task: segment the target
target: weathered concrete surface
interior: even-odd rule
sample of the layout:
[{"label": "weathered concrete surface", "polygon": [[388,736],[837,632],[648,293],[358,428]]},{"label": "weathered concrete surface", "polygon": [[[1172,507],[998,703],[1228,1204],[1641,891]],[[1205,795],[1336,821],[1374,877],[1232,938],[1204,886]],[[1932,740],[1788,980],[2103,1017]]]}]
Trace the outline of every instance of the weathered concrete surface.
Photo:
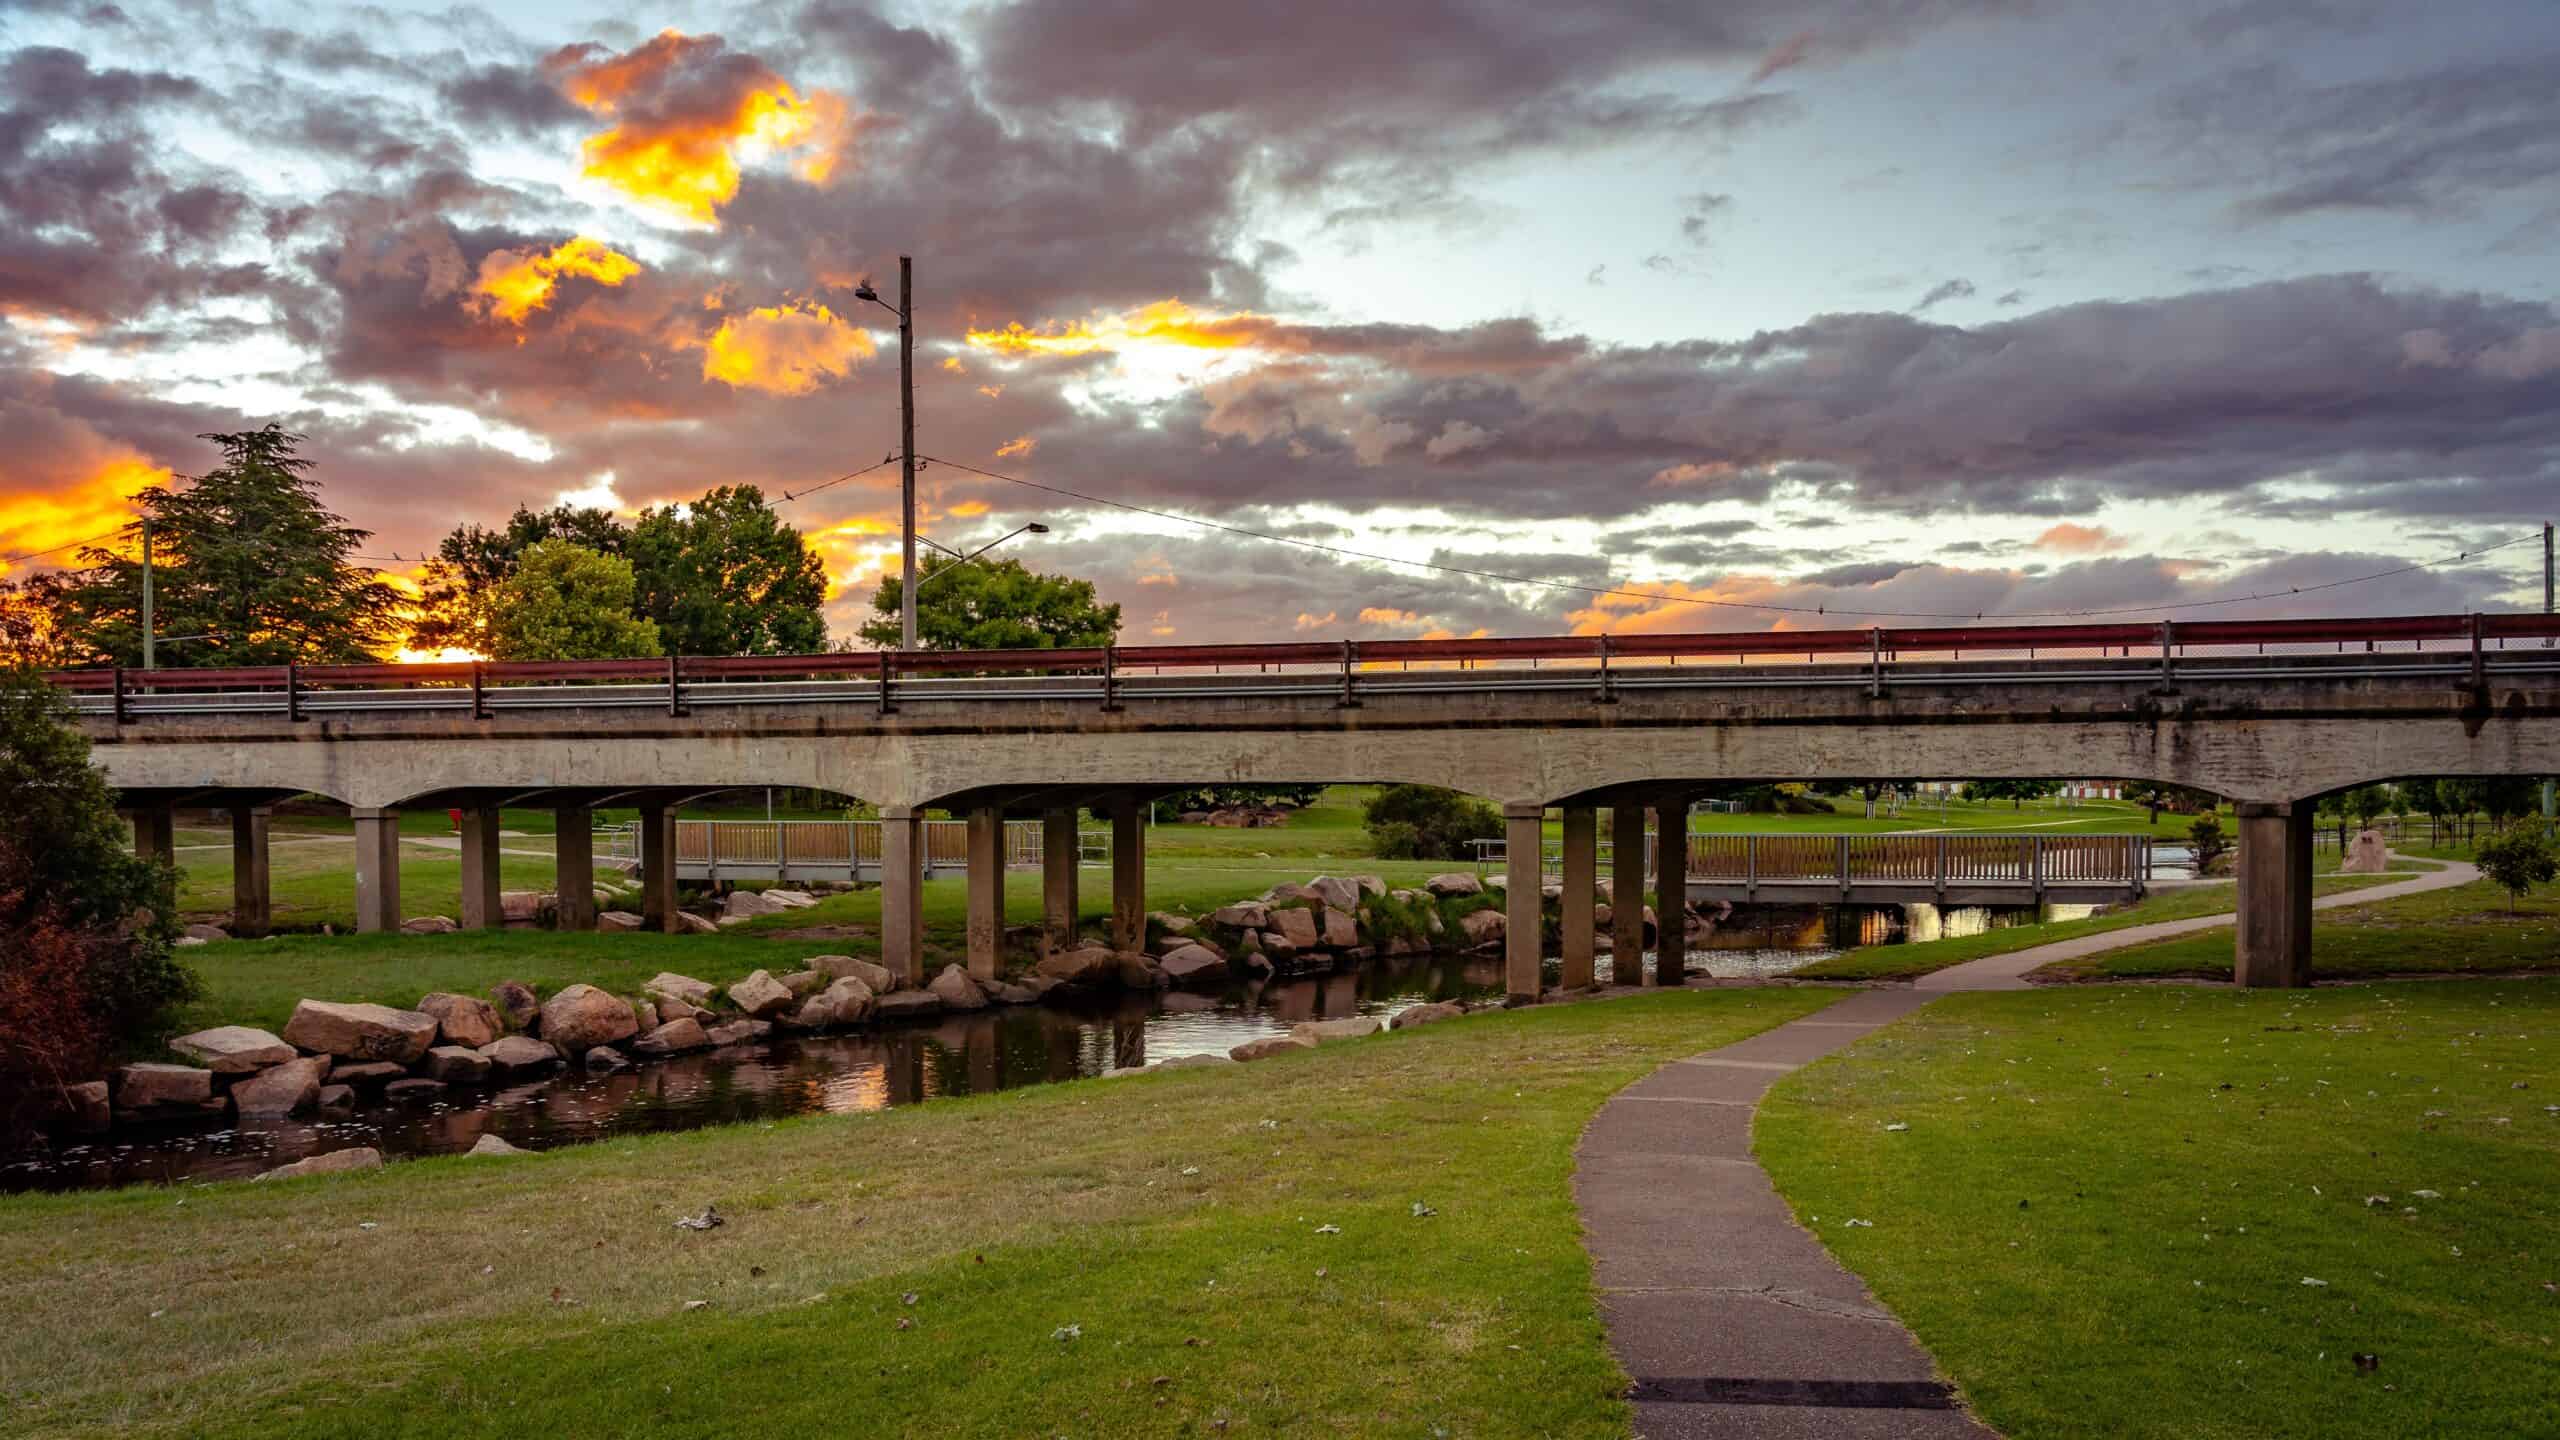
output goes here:
[{"label": "weathered concrete surface", "polygon": [[[869,704],[703,706],[681,717],[624,707],[505,712],[478,722],[461,713],[384,710],[294,726],[281,715],[156,715],[129,725],[83,719],[112,783],[127,791],[172,795],[224,789],[307,790],[369,807],[444,793],[509,789],[616,792],[765,784],[813,787],[900,807],[1005,787],[1144,787],[1191,783],[1413,781],[1539,804],[1657,782],[1940,774],[1988,778],[2101,776],[2169,781],[2244,800],[2289,801],[2396,774],[2487,775],[2560,772],[2560,678],[2500,678],[2484,696],[2441,674],[2337,676],[2312,657],[2249,657],[2250,678],[2215,679],[2212,661],[2182,661],[2174,693],[2159,694],[2157,666],[2140,660],[2059,662],[2056,669],[2121,671],[2122,679],[2071,684],[1895,682],[1879,697],[1856,685],[1806,683],[1860,673],[1858,667],[1791,666],[1722,673],[1698,688],[1630,689],[1605,707],[1572,690],[1365,695],[1356,709],[1338,706],[1338,683],[1310,675],[1304,696],[1134,698],[1114,712],[1082,699],[989,703],[907,698],[885,716]],[[1946,674],[2015,675],[2031,663],[2007,660],[1933,665]],[[2355,661],[2386,672],[2444,658],[2369,654]]]}]

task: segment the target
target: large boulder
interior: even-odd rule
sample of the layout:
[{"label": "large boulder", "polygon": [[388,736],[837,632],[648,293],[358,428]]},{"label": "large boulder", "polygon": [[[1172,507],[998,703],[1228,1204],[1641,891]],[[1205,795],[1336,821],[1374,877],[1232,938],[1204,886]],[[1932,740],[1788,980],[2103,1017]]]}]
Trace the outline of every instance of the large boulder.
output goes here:
[{"label": "large boulder", "polygon": [[318,1112],[323,1118],[334,1119],[345,1118],[353,1113],[356,1103],[356,1093],[352,1085],[333,1083],[321,1086],[316,1103]]},{"label": "large boulder", "polygon": [[206,942],[228,940],[232,938],[228,931],[217,925],[199,922],[186,925],[181,932],[185,937]]},{"label": "large boulder", "polygon": [[245,1074],[296,1059],[296,1049],[272,1033],[254,1027],[233,1025],[200,1030],[171,1040],[170,1049],[182,1056],[218,1074]]},{"label": "large boulder", "polygon": [[1348,1017],[1337,1019],[1302,1023],[1292,1026],[1290,1036],[1317,1045],[1335,1041],[1367,1037],[1378,1033],[1382,1027],[1379,1021],[1370,1017]]},{"label": "large boulder", "polygon": [[[679,911],[675,917],[678,933],[693,934],[719,934],[719,925],[712,920],[692,913]],[[736,916],[729,918],[741,921],[750,917]]]},{"label": "large boulder", "polygon": [[94,1134],[106,1132],[112,1125],[112,1109],[109,1083],[102,1080],[75,1083],[64,1088],[65,1114],[69,1129],[74,1133]]},{"label": "large boulder", "polygon": [[494,1008],[508,1026],[518,1030],[526,1030],[537,1023],[542,1006],[534,990],[523,983],[509,980],[500,982],[492,987],[490,993]]},{"label": "large boulder", "polygon": [[1066,984],[1079,985],[1109,984],[1117,980],[1119,965],[1119,955],[1107,946],[1086,945],[1067,949],[1054,950],[1037,963],[1034,973]]},{"label": "large boulder", "polygon": [[236,1113],[243,1119],[285,1117],[315,1106],[331,1062],[325,1055],[287,1061],[235,1082],[228,1092]]},{"label": "large boulder", "polygon": [[457,933],[460,927],[453,918],[441,915],[424,915],[406,918],[399,927],[402,933],[416,935]]},{"label": "large boulder", "polygon": [[1224,986],[1230,975],[1228,964],[1222,955],[1206,946],[1194,943],[1182,946],[1165,956],[1161,962],[1161,969],[1171,984],[1178,987],[1207,987]]},{"label": "large boulder", "polygon": [[740,1010],[751,1017],[769,1019],[793,1007],[796,998],[788,987],[777,980],[766,970],[758,969],[728,988],[728,996]]},{"label": "large boulder", "polygon": [[1159,988],[1165,983],[1163,974],[1150,957],[1140,952],[1125,952],[1118,955],[1117,978],[1122,988],[1132,990],[1149,990]]},{"label": "large boulder", "polygon": [[942,1012],[943,1002],[939,996],[927,990],[910,989],[893,991],[876,998],[874,1012],[877,1017],[884,1020],[931,1017]]},{"label": "large boulder", "polygon": [[496,1008],[488,1002],[475,997],[445,992],[434,992],[420,998],[416,1009],[437,1019],[441,1040],[448,1045],[475,1049],[496,1039],[503,1031]]},{"label": "large boulder", "polygon": [[633,932],[642,929],[645,922],[641,914],[611,909],[600,912],[597,918],[597,928],[599,932]]},{"label": "large boulder", "polygon": [[765,900],[787,909],[808,908],[818,903],[815,896],[805,891],[786,889],[768,888],[762,894]]},{"label": "large boulder", "polygon": [[1318,944],[1320,939],[1319,920],[1314,912],[1302,906],[1291,905],[1271,911],[1272,930],[1283,938],[1293,950],[1311,948]]},{"label": "large boulder", "polygon": [[1198,1068],[1217,1068],[1236,1063],[1232,1056],[1212,1053],[1197,1053],[1166,1059],[1155,1063],[1151,1068],[1157,1070],[1168,1070]]},{"label": "large boulder", "polygon": [[1318,876],[1306,883],[1302,890],[1329,908],[1347,911],[1356,909],[1360,898],[1360,886],[1353,880],[1330,876]]},{"label": "large boulder", "polygon": [[[643,998],[631,1002],[635,1020],[636,1033],[645,1034],[664,1023],[656,1005],[650,1000]],[[687,1018],[671,1016],[665,1019]]]},{"label": "large boulder", "polygon": [[1482,947],[1500,943],[1505,939],[1507,923],[1504,911],[1498,908],[1487,908],[1469,912],[1460,919],[1459,925],[1466,944],[1471,947]]},{"label": "large boulder", "polygon": [[488,1080],[494,1068],[493,1062],[474,1048],[457,1045],[439,1045],[428,1051],[423,1064],[424,1073],[429,1077],[449,1084],[476,1084]]},{"label": "large boulder", "polygon": [[598,1046],[589,1050],[583,1058],[584,1067],[592,1072],[607,1073],[630,1068],[633,1062],[619,1051],[609,1046]]},{"label": "large boulder", "polygon": [[805,1000],[786,1022],[795,1028],[816,1030],[854,1025],[870,1017],[875,1003],[875,992],[859,977],[848,975],[830,982],[826,988]]},{"label": "large boulder", "polygon": [[736,890],[727,896],[723,906],[723,918],[742,918],[781,913],[791,907],[756,891]]},{"label": "large boulder", "polygon": [[504,923],[531,923],[537,921],[545,910],[555,907],[554,897],[549,892],[531,891],[506,891],[501,893],[501,918]]},{"label": "large boulder", "polygon": [[875,994],[885,992],[893,987],[891,974],[885,966],[864,958],[842,955],[811,956],[805,963],[806,967],[834,979],[851,977],[860,979]]},{"label": "large boulder", "polygon": [[1433,876],[1426,880],[1424,887],[1431,895],[1441,898],[1478,895],[1485,888],[1477,876],[1463,872],[1452,872]]},{"label": "large boulder", "polygon": [[1357,946],[1359,942],[1358,926],[1355,917],[1341,909],[1329,908],[1323,914],[1322,943],[1328,948],[1347,949]]},{"label": "large boulder", "polygon": [[262,1172],[255,1179],[261,1181],[379,1168],[383,1162],[382,1153],[371,1147],[354,1147],[318,1155]]},{"label": "large boulder", "polygon": [[1348,877],[1365,896],[1382,897],[1388,893],[1389,888],[1383,878],[1375,875],[1359,875]]},{"label": "large boulder", "polygon": [[540,1069],[559,1062],[563,1055],[554,1045],[522,1035],[504,1036],[479,1050],[499,1072],[513,1073]]},{"label": "large boulder", "polygon": [[591,985],[581,983],[567,986],[542,1005],[539,1030],[543,1039],[563,1054],[581,1053],[595,1046],[620,1042],[638,1032],[637,1018],[629,1002]]},{"label": "large boulder", "polygon": [[367,1062],[333,1063],[329,1077],[335,1083],[353,1086],[369,1086],[382,1084],[394,1079],[402,1078],[407,1072],[407,1066],[398,1063],[383,1061]]},{"label": "large boulder", "polygon": [[823,988],[830,978],[818,971],[812,969],[784,974],[779,980],[791,993],[795,999],[803,999]]},{"label": "large boulder", "polygon": [[699,1024],[690,1019],[682,1019],[660,1026],[632,1042],[630,1048],[636,1053],[654,1056],[672,1055],[711,1047],[712,1042]]},{"label": "large boulder", "polygon": [[114,1074],[114,1103],[117,1108],[128,1110],[202,1105],[212,1097],[212,1070],[157,1062],[143,1062],[121,1066]]},{"label": "large boulder", "polygon": [[710,1007],[717,993],[717,987],[707,982],[672,972],[661,972],[643,985],[643,993],[651,999],[662,1002],[670,998],[682,1001],[689,1007],[697,1009]]},{"label": "large boulder", "polygon": [[1412,1006],[1398,1012],[1389,1022],[1391,1029],[1403,1029],[1450,1019],[1460,1018],[1466,1013],[1463,1006],[1454,1002],[1436,1002]]},{"label": "large boulder", "polygon": [[986,1008],[988,1001],[978,985],[959,964],[947,965],[925,988],[939,999],[947,1010],[970,1011]]},{"label": "large boulder", "polygon": [[470,1157],[499,1158],[529,1155],[533,1153],[512,1145],[496,1135],[484,1134],[479,1137],[465,1154]]},{"label": "large boulder", "polygon": [[1301,1039],[1292,1034],[1268,1036],[1245,1042],[1231,1048],[1228,1053],[1231,1059],[1239,1062],[1256,1060],[1275,1055],[1315,1048],[1314,1042]]},{"label": "large boulder", "polygon": [[1211,924],[1219,927],[1255,931],[1269,927],[1270,907],[1259,902],[1245,902],[1220,908],[1212,912],[1208,918]]},{"label": "large boulder", "polygon": [[425,1077],[412,1077],[390,1082],[384,1089],[384,1099],[392,1103],[414,1102],[425,1103],[441,1097],[447,1088],[447,1082]]},{"label": "large boulder", "polygon": [[281,1038],[301,1049],[353,1060],[413,1063],[435,1042],[439,1022],[430,1014],[369,1003],[341,1003],[304,999],[298,1002]]},{"label": "large boulder", "polygon": [[[725,1046],[762,1040],[771,1033],[773,1026],[768,1022],[750,1019],[739,1019],[727,1023],[710,1026],[705,1029],[706,1038],[715,1046]],[[868,995],[866,991],[864,1005],[867,1011]]]}]

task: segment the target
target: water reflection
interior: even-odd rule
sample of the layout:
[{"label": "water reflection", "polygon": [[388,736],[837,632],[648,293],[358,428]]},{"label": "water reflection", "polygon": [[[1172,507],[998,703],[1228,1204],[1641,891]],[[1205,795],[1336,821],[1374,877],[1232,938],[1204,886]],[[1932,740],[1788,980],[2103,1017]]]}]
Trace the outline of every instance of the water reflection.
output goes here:
[{"label": "water reflection", "polygon": [[1503,979],[1500,959],[1437,958],[1284,983],[1240,985],[1226,995],[1107,996],[1075,1008],[1039,1006],[987,1011],[854,1034],[784,1038],[658,1061],[608,1075],[568,1069],[534,1081],[493,1088],[454,1089],[430,1104],[371,1104],[344,1121],[289,1120],[128,1126],[98,1141],[15,1157],[0,1166],[0,1189],[19,1190],[241,1178],[310,1155],[365,1144],[397,1156],[466,1151],[483,1134],[535,1151],[592,1139],[814,1113],[850,1113],[1075,1078],[1191,1054],[1216,1053],[1303,1021],[1361,1015],[1382,1017],[1432,999],[1498,999]]}]

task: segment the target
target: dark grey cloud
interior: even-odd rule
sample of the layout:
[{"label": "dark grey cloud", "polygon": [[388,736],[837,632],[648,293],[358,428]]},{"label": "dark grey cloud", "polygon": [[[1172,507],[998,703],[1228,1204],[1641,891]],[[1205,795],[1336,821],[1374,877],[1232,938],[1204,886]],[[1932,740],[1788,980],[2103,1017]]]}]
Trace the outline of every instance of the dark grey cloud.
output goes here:
[{"label": "dark grey cloud", "polygon": [[1680,228],[1683,239],[1694,247],[1702,247],[1708,243],[1711,220],[1730,211],[1734,202],[1732,195],[1710,192],[1702,192],[1683,197]]},{"label": "dark grey cloud", "polygon": [[1947,301],[1972,297],[1976,292],[1976,286],[1969,280],[1959,277],[1944,281],[1932,287],[1911,307],[1915,313],[1925,311]]}]

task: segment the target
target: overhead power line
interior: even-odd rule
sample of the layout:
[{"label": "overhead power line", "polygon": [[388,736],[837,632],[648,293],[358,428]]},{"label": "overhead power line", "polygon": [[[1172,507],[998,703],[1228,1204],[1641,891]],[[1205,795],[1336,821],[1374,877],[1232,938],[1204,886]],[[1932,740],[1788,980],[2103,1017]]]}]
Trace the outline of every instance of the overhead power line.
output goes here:
[{"label": "overhead power line", "polygon": [[1566,591],[1591,596],[1762,613],[1854,618],[1974,621],[1994,619],[2090,619],[2131,615],[2154,615],[2234,605],[2322,592],[2466,560],[2540,537],[2539,531],[2439,558],[2334,581],[2207,600],[2124,607],[2026,612],[1937,612],[1878,610],[1726,600],[1508,574],[1479,568],[1388,555],[1263,531],[1122,501],[989,470],[947,458],[926,456],[920,458],[993,480],[1109,508],[1272,543],[1303,548],[1347,558],[1408,567],[1499,583]]},{"label": "overhead power line", "polygon": [[100,534],[38,550],[0,557],[0,565],[12,565],[73,549],[89,546],[101,541],[115,537],[132,527],[128,524]]}]

